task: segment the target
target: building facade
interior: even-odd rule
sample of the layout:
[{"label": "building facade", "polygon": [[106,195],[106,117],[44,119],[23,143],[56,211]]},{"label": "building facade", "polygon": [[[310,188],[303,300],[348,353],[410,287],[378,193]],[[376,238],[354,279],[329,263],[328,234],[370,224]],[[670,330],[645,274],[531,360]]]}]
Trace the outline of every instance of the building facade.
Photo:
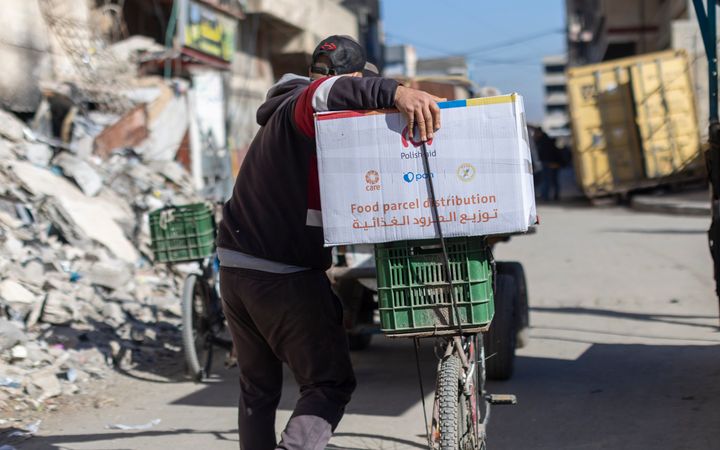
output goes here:
[{"label": "building facade", "polygon": [[563,54],[544,57],[542,61],[543,67],[544,103],[544,115],[542,126],[543,130],[551,137],[564,139],[570,137],[569,115],[568,111],[567,80],[565,73],[567,65],[567,56]]},{"label": "building facade", "polygon": [[385,47],[383,70],[384,76],[391,77],[414,77],[417,72],[417,56],[415,48],[410,45],[393,45]]}]

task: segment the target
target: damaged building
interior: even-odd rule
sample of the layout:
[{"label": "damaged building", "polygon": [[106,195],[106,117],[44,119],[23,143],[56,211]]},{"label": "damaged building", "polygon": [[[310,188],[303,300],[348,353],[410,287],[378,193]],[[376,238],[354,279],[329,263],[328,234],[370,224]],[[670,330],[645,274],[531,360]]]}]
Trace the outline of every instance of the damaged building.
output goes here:
[{"label": "damaged building", "polygon": [[178,327],[180,320],[179,293],[187,268],[152,265],[147,213],[166,205],[225,200],[250,142],[256,132],[255,111],[276,79],[287,71],[305,75],[315,44],[329,34],[351,35],[367,45],[371,60],[382,62],[378,1],[286,0],[6,0],[0,20],[0,59],[5,63],[0,78],[0,409],[4,422],[44,407],[52,408],[56,400],[82,391],[114,368],[155,371],[164,363],[181,363]]}]

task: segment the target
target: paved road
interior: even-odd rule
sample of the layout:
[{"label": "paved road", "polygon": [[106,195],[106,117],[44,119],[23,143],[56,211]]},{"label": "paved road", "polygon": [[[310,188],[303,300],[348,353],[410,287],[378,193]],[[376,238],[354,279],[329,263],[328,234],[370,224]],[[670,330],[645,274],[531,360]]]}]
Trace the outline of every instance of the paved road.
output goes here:
[{"label": "paved road", "polygon": [[[621,209],[591,209],[579,207],[541,207],[542,227],[537,235],[520,238],[496,248],[497,259],[520,260],[527,268],[531,297],[532,344],[519,352],[515,377],[510,382],[490,384],[490,391],[517,393],[520,403],[515,407],[495,407],[490,432],[490,449],[716,449],[720,440],[720,334],[717,330],[718,303],[714,298],[710,259],[705,245],[706,219],[635,213]],[[234,401],[237,395],[233,371],[225,371],[216,382],[200,386],[185,382],[151,383],[121,377],[109,394],[116,398],[117,405],[73,413],[54,413],[42,424],[40,435],[16,447],[20,449],[237,449]],[[412,348],[408,342],[378,338],[369,351],[353,355],[360,386],[330,449],[421,449],[424,432]],[[294,383],[289,374],[278,420],[279,430],[288,416],[295,398]],[[148,430],[129,432],[106,430],[106,423],[142,424],[158,418],[163,422]],[[435,361],[429,348],[422,349],[422,371],[430,384]]]}]

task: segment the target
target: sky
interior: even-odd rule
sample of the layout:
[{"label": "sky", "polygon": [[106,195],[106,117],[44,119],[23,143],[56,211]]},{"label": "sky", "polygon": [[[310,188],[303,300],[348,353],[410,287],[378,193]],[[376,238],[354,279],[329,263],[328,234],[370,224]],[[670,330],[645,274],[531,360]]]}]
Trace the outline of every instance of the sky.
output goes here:
[{"label": "sky", "polygon": [[[467,56],[471,79],[481,84],[497,87],[504,93],[517,92],[524,96],[528,120],[532,122],[539,122],[543,116],[542,56],[565,53],[564,21],[564,0],[381,0],[383,26],[387,44],[410,44],[415,47],[419,57],[436,57],[473,52]],[[505,44],[502,48],[496,47],[498,43]]]}]

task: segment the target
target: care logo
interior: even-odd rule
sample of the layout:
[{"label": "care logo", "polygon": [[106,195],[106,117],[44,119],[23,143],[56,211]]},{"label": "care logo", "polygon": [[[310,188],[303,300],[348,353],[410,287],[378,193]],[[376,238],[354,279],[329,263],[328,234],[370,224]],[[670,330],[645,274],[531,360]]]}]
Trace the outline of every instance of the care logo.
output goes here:
[{"label": "care logo", "polygon": [[468,163],[462,163],[457,169],[456,173],[459,179],[464,182],[469,182],[473,180],[476,174],[476,169],[472,164]]},{"label": "care logo", "polygon": [[376,191],[381,189],[380,181],[380,177],[379,173],[375,170],[370,170],[366,172],[365,177],[366,187],[366,191]]}]

